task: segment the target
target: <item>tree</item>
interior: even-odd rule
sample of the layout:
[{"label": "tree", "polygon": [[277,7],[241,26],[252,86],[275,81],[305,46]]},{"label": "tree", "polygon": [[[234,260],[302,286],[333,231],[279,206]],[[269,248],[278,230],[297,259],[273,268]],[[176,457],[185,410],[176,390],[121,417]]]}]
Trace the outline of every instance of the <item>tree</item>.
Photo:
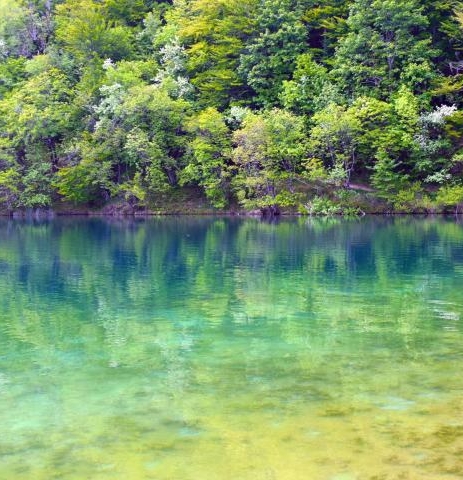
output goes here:
[{"label": "tree", "polygon": [[297,195],[295,195],[294,182],[301,171],[303,162],[306,157],[306,150],[305,131],[303,119],[283,110],[274,109],[261,115],[250,114],[245,117],[242,127],[234,133],[233,139],[235,146],[232,153],[232,158],[237,169],[236,175],[233,181],[234,189],[241,204],[249,208],[260,208],[265,211],[278,214],[279,206],[297,203]]},{"label": "tree", "polygon": [[108,20],[108,14],[104,4],[91,0],[67,0],[63,3],[56,6],[56,38],[81,64],[95,57],[108,58],[115,60],[130,57],[133,50],[131,30],[113,20]]},{"label": "tree", "polygon": [[437,52],[431,46],[431,39],[426,30],[428,22],[417,0],[355,0],[352,5],[349,17],[347,21],[348,33],[340,42],[336,51],[334,67],[332,72],[333,78],[339,78],[342,89],[352,97],[364,94],[381,98],[386,98],[392,94],[400,80],[400,74],[406,66],[413,63],[419,65],[430,61]]},{"label": "tree", "polygon": [[342,106],[333,103],[313,116],[314,125],[310,133],[309,146],[312,158],[321,158],[331,173],[331,177],[335,183],[349,185],[351,175],[356,165],[361,132],[361,123],[355,114],[354,109],[348,109]]},{"label": "tree", "polygon": [[283,81],[283,87],[280,96],[283,106],[299,114],[311,115],[317,111],[322,109],[332,103],[336,103],[341,97],[335,86],[329,79],[327,69],[313,60],[312,55],[308,53],[304,53],[297,58],[295,71],[291,80]]},{"label": "tree", "polygon": [[59,142],[62,138],[72,127],[73,108],[71,104],[72,93],[66,77],[58,70],[52,67],[31,78],[17,89],[13,91],[0,102],[0,110],[1,114],[0,123],[2,130],[8,137],[11,147],[15,149],[20,164],[24,163],[23,157],[27,152],[28,158],[41,157],[44,148],[54,169],[57,165],[57,150]]},{"label": "tree", "polygon": [[463,203],[463,185],[448,185],[440,188],[437,194],[436,199],[436,204],[446,207],[455,207],[455,213],[458,214],[459,212],[459,208]]},{"label": "tree", "polygon": [[193,135],[193,139],[189,142],[188,147],[190,151],[191,159],[188,164],[181,173],[181,180],[183,184],[194,181],[204,188],[206,195],[215,207],[224,208],[228,202],[230,173],[228,164],[231,144],[229,130],[222,115],[215,109],[210,107],[191,118],[186,125],[187,130]]},{"label": "tree", "polygon": [[[173,99],[162,86],[143,85],[131,88],[119,110],[123,117],[123,127],[128,130],[136,128],[143,130],[148,134],[148,139],[153,142],[153,147],[159,162],[159,170],[170,186],[176,186],[178,181],[178,174],[184,166],[185,140],[185,124],[190,106],[188,102],[181,98]],[[151,185],[155,185],[153,176],[151,175]]]},{"label": "tree", "polygon": [[238,68],[240,55],[243,51],[245,42],[255,27],[255,14],[258,0],[217,0],[213,2],[206,0],[183,0],[176,3],[176,8],[170,12],[168,18],[176,26],[180,42],[186,44],[188,59],[187,68],[193,85],[197,88],[200,94],[200,103],[204,105],[220,107],[229,103],[232,99],[240,98],[247,90],[242,80],[238,74]]},{"label": "tree", "polygon": [[15,164],[21,173],[23,192],[20,197],[23,205],[29,206],[50,204],[52,191],[50,186],[52,175],[59,167],[60,155],[60,144],[62,140],[74,127],[74,117],[75,111],[72,104],[72,95],[69,84],[65,76],[55,68],[47,68],[31,78],[7,95],[0,102],[0,128],[6,138],[4,147],[14,152]]},{"label": "tree", "polygon": [[[1,49],[4,56],[23,56],[29,58],[37,54],[44,54],[51,41],[53,33],[53,26],[52,15],[56,2],[55,0],[0,0],[0,39]],[[0,51],[0,59],[2,54]]]},{"label": "tree", "polygon": [[371,183],[376,190],[376,194],[381,198],[389,202],[393,201],[398,192],[402,190],[406,184],[409,177],[399,170],[399,163],[384,147],[380,147],[375,156],[376,161],[373,167],[373,172],[371,178]]},{"label": "tree", "polygon": [[148,12],[153,2],[142,0],[105,0],[103,2],[105,10],[111,19],[121,23],[121,24],[133,26],[137,26]]},{"label": "tree", "polygon": [[112,164],[111,159],[105,147],[94,143],[90,137],[86,136],[76,145],[73,154],[75,160],[73,164],[62,167],[56,174],[53,180],[53,186],[57,189],[58,193],[66,199],[76,204],[100,202],[104,200],[108,200],[110,193],[114,188],[114,184],[111,179],[112,177]]},{"label": "tree", "polygon": [[10,91],[17,87],[25,80],[27,75],[25,69],[25,60],[23,57],[15,58],[12,57],[7,59],[0,63],[0,100]]},{"label": "tree", "polygon": [[256,101],[267,108],[279,104],[279,97],[282,87],[282,82],[289,79],[295,67],[297,56],[306,50],[307,32],[305,26],[301,20],[303,11],[299,1],[289,0],[267,0],[260,5],[256,18],[256,24],[259,29],[255,32],[253,40],[247,42],[244,53],[241,55],[239,71],[248,84],[256,93]]},{"label": "tree", "polygon": [[0,204],[5,206],[8,211],[12,211],[12,210],[20,205],[19,199],[20,193],[20,188],[21,180],[20,175],[17,168],[11,167],[4,170],[0,171]]},{"label": "tree", "polygon": [[452,166],[452,157],[455,150],[452,140],[447,134],[446,129],[447,119],[455,114],[457,110],[456,105],[440,105],[430,112],[422,113],[419,117],[418,130],[415,134],[416,150],[416,154],[415,173],[429,183],[442,183],[451,179],[450,170]]},{"label": "tree", "polygon": [[310,48],[310,52],[318,60],[324,59],[329,62],[334,53],[335,48],[340,38],[344,36],[347,29],[346,22],[349,12],[349,7],[353,1],[349,0],[325,0],[322,2],[315,0],[307,0],[303,2],[305,5],[305,11],[302,18],[308,32],[308,43]]}]

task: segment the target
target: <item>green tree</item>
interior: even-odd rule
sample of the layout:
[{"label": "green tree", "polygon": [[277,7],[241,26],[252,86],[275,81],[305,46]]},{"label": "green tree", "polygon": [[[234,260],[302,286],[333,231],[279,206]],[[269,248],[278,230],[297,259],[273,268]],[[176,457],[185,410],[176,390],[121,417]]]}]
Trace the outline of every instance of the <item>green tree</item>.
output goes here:
[{"label": "green tree", "polygon": [[379,148],[375,156],[376,160],[373,168],[373,172],[371,178],[371,182],[376,191],[377,196],[391,203],[398,193],[400,191],[404,188],[409,177],[400,171],[397,159],[393,158],[389,152],[387,152],[385,148]]},{"label": "green tree", "polygon": [[20,175],[16,167],[11,167],[0,171],[0,204],[5,207],[8,211],[12,211],[12,210],[20,205],[19,199],[21,191],[20,189],[21,179]]},{"label": "green tree", "polygon": [[303,17],[308,33],[308,42],[311,52],[317,60],[325,59],[329,64],[334,52],[335,48],[340,38],[344,36],[347,29],[346,22],[349,12],[349,8],[352,2],[351,0],[325,0],[322,2],[315,0],[306,0],[304,3],[306,8]]},{"label": "green tree", "polygon": [[[150,141],[155,143],[154,151],[159,158],[160,169],[169,186],[177,186],[179,172],[184,167],[185,141],[185,123],[189,112],[190,106],[188,102],[181,98],[176,99],[171,97],[165,89],[151,85],[144,85],[131,88],[121,106],[120,112],[124,115],[123,126],[128,130],[138,128],[146,132]],[[151,176],[151,184],[154,185],[154,178]]]},{"label": "green tree", "polygon": [[400,80],[401,73],[406,66],[413,63],[419,65],[430,61],[437,52],[431,47],[431,37],[426,31],[429,22],[417,0],[355,0],[352,5],[349,17],[347,20],[348,34],[342,38],[336,51],[334,67],[332,75],[340,81],[343,91],[354,97],[363,94],[377,96],[383,98],[388,97],[395,89]]},{"label": "green tree", "polygon": [[105,10],[111,19],[126,25],[133,26],[137,26],[148,12],[153,2],[142,0],[104,0],[103,3]]},{"label": "green tree", "polygon": [[342,98],[336,87],[329,79],[327,69],[313,60],[312,55],[308,53],[304,53],[297,58],[295,71],[291,80],[283,81],[283,87],[280,96],[283,106],[299,114],[311,115],[317,111],[322,109],[331,103],[335,103]]},{"label": "green tree", "polygon": [[283,110],[274,109],[261,115],[250,114],[245,117],[242,127],[234,133],[233,139],[235,146],[232,153],[232,159],[237,169],[233,184],[237,197],[242,205],[249,208],[257,208],[274,213],[278,212],[279,206],[297,204],[298,200],[294,187],[294,183],[302,170],[307,151],[305,127],[303,119]]},{"label": "green tree", "polygon": [[112,161],[105,146],[95,143],[91,137],[87,135],[75,146],[72,152],[72,163],[63,167],[57,172],[53,181],[53,186],[57,189],[58,193],[66,199],[76,204],[89,203],[99,203],[109,199],[110,193],[115,188],[112,178],[113,174],[112,169]]},{"label": "green tree", "polygon": [[289,80],[294,69],[298,55],[304,52],[307,46],[307,30],[301,19],[303,11],[300,1],[290,0],[267,0],[260,5],[256,18],[257,29],[254,34],[254,38],[246,45],[245,52],[241,55],[239,72],[245,78],[246,82],[256,93],[256,101],[267,108],[278,104],[283,81]]},{"label": "green tree", "polygon": [[188,147],[191,152],[191,160],[181,173],[181,179],[183,184],[194,181],[204,188],[206,195],[215,207],[223,208],[228,204],[230,174],[228,165],[229,161],[231,144],[229,130],[222,115],[216,109],[209,107],[190,119],[187,124],[187,129],[194,137],[189,143]]},{"label": "green tree", "polygon": [[16,150],[20,165],[26,153],[32,158],[43,153],[44,148],[52,167],[56,168],[58,160],[57,148],[62,137],[73,128],[73,108],[71,103],[72,93],[66,77],[58,70],[53,67],[33,77],[8,95],[0,103],[0,109],[1,115],[0,124],[10,142],[10,146]]},{"label": "green tree", "polygon": [[17,87],[25,80],[27,75],[25,69],[25,60],[22,56],[18,58],[9,58],[0,63],[0,99],[4,97],[6,93],[7,93]]},{"label": "green tree", "polygon": [[81,64],[95,57],[106,58],[117,60],[130,57],[133,50],[133,44],[132,33],[130,29],[114,20],[108,19],[108,13],[104,4],[91,0],[67,0],[63,3],[56,6],[56,38]]},{"label": "green tree", "polygon": [[188,61],[187,66],[192,83],[199,91],[201,104],[212,105],[217,107],[226,105],[233,99],[239,98],[247,91],[238,73],[240,55],[244,50],[245,41],[254,31],[256,19],[255,14],[258,0],[219,0],[212,2],[208,0],[182,0],[175,3],[175,7],[169,14],[168,18],[177,27],[177,31],[180,41],[187,46]]},{"label": "green tree", "polygon": [[55,179],[55,185],[61,195],[74,202],[88,202],[93,199],[101,201],[110,197],[121,197],[134,202],[144,202],[147,194],[155,195],[177,185],[177,175],[184,168],[185,136],[183,125],[188,114],[189,103],[182,98],[179,78],[171,78],[171,68],[163,61],[160,69],[153,60],[122,60],[118,62],[107,59],[99,62],[101,70],[94,78],[90,74],[96,70],[92,65],[88,78],[83,76],[78,86],[81,93],[77,99],[86,115],[82,117],[88,131],[83,131],[81,138],[74,141],[68,139],[65,146],[65,160]]},{"label": "green tree", "polygon": [[43,54],[51,42],[53,34],[53,10],[57,1],[55,0],[0,0],[0,59],[2,56],[23,56],[29,58],[36,54]]},{"label": "green tree", "polygon": [[311,155],[314,159],[321,158],[329,170],[331,178],[335,183],[349,185],[350,179],[357,162],[358,151],[361,133],[361,124],[355,113],[355,109],[349,109],[335,104],[331,104],[313,116],[314,125],[310,133],[310,139],[309,144]]},{"label": "green tree", "polygon": [[455,213],[459,213],[459,209],[463,203],[463,185],[448,185],[440,188],[437,194],[436,199],[436,204],[446,207],[455,207]]},{"label": "green tree", "polygon": [[20,203],[25,206],[48,205],[52,202],[52,190],[50,185],[53,172],[59,168],[62,153],[61,148],[61,142],[67,135],[75,129],[75,109],[72,103],[72,92],[69,83],[63,73],[52,67],[44,70],[33,76],[4,97],[0,102],[0,127],[5,137],[3,148],[11,152],[15,159],[15,167],[21,175],[21,185],[17,187],[22,190],[20,197]]}]

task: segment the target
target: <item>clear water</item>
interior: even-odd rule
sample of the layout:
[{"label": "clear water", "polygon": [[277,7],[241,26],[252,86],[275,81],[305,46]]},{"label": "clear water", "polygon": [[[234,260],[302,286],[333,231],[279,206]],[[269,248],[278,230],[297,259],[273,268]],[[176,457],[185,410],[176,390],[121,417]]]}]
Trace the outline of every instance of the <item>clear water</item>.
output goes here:
[{"label": "clear water", "polygon": [[253,220],[205,218],[169,218],[140,221],[58,219],[47,223],[0,220],[0,479],[23,479],[290,480],[463,479],[463,225],[452,219],[366,218],[359,220],[291,219],[272,224]]}]

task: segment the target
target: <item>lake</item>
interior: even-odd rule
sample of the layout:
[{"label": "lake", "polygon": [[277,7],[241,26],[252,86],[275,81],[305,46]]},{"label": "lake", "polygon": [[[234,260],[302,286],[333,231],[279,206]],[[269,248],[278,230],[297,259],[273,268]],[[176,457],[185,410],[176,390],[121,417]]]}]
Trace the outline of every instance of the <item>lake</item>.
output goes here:
[{"label": "lake", "polygon": [[20,480],[80,479],[233,480],[322,480],[463,479],[463,224],[453,218],[373,217],[352,220],[297,218],[270,223],[256,219],[171,217],[136,220],[61,218],[45,222],[0,220],[0,478]]}]

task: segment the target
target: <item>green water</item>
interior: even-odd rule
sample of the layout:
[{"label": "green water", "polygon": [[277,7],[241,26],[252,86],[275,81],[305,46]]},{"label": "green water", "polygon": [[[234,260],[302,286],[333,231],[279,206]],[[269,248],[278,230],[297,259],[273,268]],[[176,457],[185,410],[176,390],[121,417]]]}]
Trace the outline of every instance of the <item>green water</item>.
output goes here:
[{"label": "green water", "polygon": [[0,478],[15,479],[300,480],[463,479],[463,225],[453,219],[373,218],[354,220],[293,219],[271,224],[254,220],[203,218],[167,218],[135,221],[59,219],[45,223],[0,220]]}]

